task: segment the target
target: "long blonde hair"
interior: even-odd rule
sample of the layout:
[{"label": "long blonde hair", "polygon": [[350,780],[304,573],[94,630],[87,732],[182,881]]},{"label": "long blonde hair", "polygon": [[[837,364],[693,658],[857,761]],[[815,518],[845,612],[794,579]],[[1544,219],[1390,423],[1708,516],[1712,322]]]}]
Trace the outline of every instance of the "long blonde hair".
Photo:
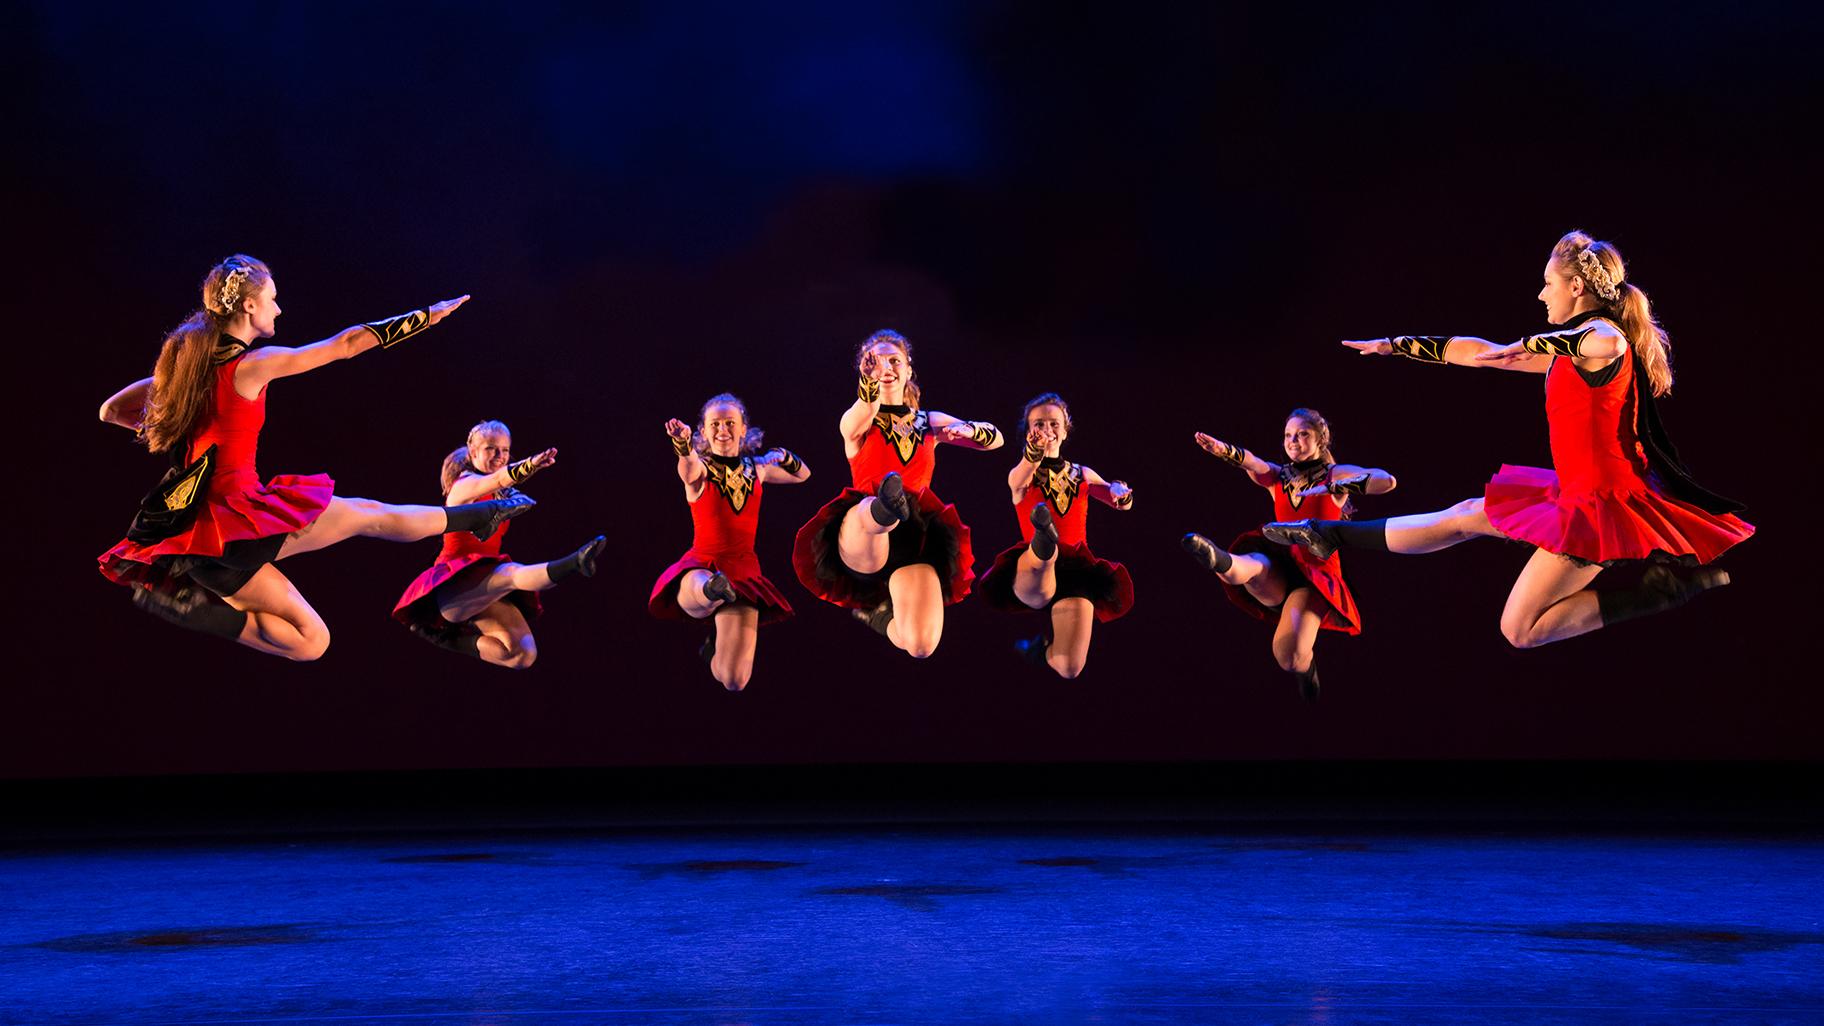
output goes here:
[{"label": "long blonde hair", "polygon": [[225,325],[240,310],[242,301],[255,295],[271,280],[271,271],[263,262],[244,254],[234,254],[210,269],[201,283],[202,305],[166,335],[155,364],[152,387],[139,437],[153,453],[169,450],[184,443],[199,417],[209,406],[214,383],[213,368]]},{"label": "long blonde hair", "polygon": [[1658,398],[1669,394],[1674,383],[1669,358],[1669,336],[1654,317],[1646,293],[1626,280],[1625,264],[1619,251],[1610,243],[1598,240],[1579,230],[1564,235],[1553,248],[1551,259],[1559,274],[1567,279],[1578,278],[1584,281],[1585,293],[1600,302],[1603,314],[1619,323],[1635,354],[1639,356],[1653,395]]}]

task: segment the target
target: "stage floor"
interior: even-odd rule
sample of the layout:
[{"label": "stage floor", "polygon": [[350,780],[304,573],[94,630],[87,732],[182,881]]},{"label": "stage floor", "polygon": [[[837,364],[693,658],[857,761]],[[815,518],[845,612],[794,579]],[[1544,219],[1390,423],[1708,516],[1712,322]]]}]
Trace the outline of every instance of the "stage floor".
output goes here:
[{"label": "stage floor", "polygon": [[1482,1022],[1817,1023],[1824,1020],[1824,841],[1789,838],[1603,838],[1430,833],[1288,835],[1204,830],[884,828],[504,834],[19,848],[0,858],[0,1022],[23,1023],[819,1024],[824,1023],[1478,1023]]}]

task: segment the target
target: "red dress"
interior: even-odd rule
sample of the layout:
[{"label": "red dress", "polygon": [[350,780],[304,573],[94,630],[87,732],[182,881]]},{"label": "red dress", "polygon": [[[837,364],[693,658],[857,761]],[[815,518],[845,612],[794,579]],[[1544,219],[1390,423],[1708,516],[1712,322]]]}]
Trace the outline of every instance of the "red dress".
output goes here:
[{"label": "red dress", "polygon": [[[1359,611],[1341,572],[1340,552],[1334,552],[1326,559],[1317,561],[1303,545],[1283,546],[1268,542],[1258,529],[1239,535],[1228,549],[1233,554],[1256,553],[1265,556],[1286,581],[1289,591],[1309,584],[1329,605],[1321,623],[1322,628],[1352,635],[1361,633]],[[1342,519],[1345,511],[1335,496],[1326,493],[1299,500],[1290,494],[1326,482],[1329,476],[1327,466],[1318,474],[1298,474],[1289,466],[1282,466],[1280,479],[1271,486],[1274,503],[1274,520],[1283,522],[1305,518],[1328,520]],[[1221,582],[1232,603],[1264,622],[1278,622],[1280,607],[1265,607],[1242,586]]]},{"label": "red dress", "polygon": [[[442,549],[434,564],[411,583],[396,604],[391,616],[402,624],[436,628],[454,627],[440,612],[437,590],[460,591],[477,586],[500,565],[513,561],[502,550],[504,538],[511,526],[511,521],[502,523],[487,540],[478,539],[469,530],[444,533]],[[528,621],[542,614],[542,605],[536,592],[515,590],[502,599],[517,607]],[[498,498],[498,493],[470,501]]]},{"label": "red dress", "polygon": [[690,570],[703,569],[721,573],[729,580],[740,600],[758,608],[760,625],[787,619],[794,614],[783,593],[763,575],[754,548],[763,489],[759,468],[751,457],[727,458],[710,455],[705,458],[708,479],[699,497],[690,503],[693,531],[692,547],[660,575],[650,594],[648,608],[653,616],[665,619],[690,619],[676,599],[682,576]]},{"label": "red dress", "polygon": [[174,572],[169,564],[182,557],[219,557],[230,543],[293,533],[313,523],[326,509],[334,495],[334,482],[328,475],[278,475],[262,484],[255,465],[259,434],[265,419],[266,389],[251,401],[235,392],[234,375],[242,354],[217,366],[210,405],[199,416],[186,443],[185,461],[193,460],[213,445],[217,447],[214,472],[194,521],[187,529],[161,540],[144,543],[124,540],[99,557],[100,571],[111,580],[124,585],[154,586]]},{"label": "red dress", "polygon": [[[802,526],[794,538],[793,567],[801,583],[819,598],[847,608],[872,609],[889,599],[888,579],[899,567],[924,563],[932,565],[945,588],[945,604],[960,602],[968,593],[975,578],[969,528],[962,522],[954,507],[943,502],[929,488],[934,472],[937,441],[925,411],[883,405],[855,456],[849,460],[853,483]],[[875,492],[888,472],[900,474],[912,515],[889,532],[889,557],[883,569],[870,574],[858,574],[841,561],[838,539],[841,523],[847,511]]]},{"label": "red dress", "polygon": [[1753,533],[1753,527],[1728,512],[1714,512],[1665,492],[1659,470],[1643,447],[1639,429],[1643,408],[1637,359],[1620,358],[1596,375],[1585,375],[1570,358],[1555,358],[1546,376],[1545,391],[1553,469],[1504,465],[1485,487],[1485,512],[1491,524],[1503,535],[1591,565],[1646,559],[1694,564],[1708,563]]},{"label": "red dress", "polygon": [[1029,517],[1039,501],[1045,501],[1052,511],[1059,536],[1055,565],[1056,589],[1054,600],[1077,597],[1091,601],[1098,621],[1108,622],[1127,614],[1134,602],[1131,575],[1122,564],[1097,558],[1086,543],[1086,525],[1090,496],[1083,490],[1084,476],[1081,466],[1058,459],[1044,459],[1016,508],[1023,543],[1003,549],[982,581],[982,594],[992,607],[1013,612],[1032,611],[1014,593],[1013,585],[1018,571],[1018,560],[1030,545],[1034,531]]}]

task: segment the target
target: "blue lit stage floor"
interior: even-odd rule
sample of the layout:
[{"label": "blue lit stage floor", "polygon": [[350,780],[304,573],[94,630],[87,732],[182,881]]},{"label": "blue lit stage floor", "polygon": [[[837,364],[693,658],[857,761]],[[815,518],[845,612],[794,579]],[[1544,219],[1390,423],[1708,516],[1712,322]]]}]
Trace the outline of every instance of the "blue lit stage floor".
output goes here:
[{"label": "blue lit stage floor", "polygon": [[530,834],[24,849],[0,859],[0,1021],[23,1023],[977,1023],[1475,1023],[1479,1022],[1816,1023],[1824,1020],[1824,842],[1807,839],[1571,839],[1427,833],[1304,836],[1097,829],[907,829]]}]

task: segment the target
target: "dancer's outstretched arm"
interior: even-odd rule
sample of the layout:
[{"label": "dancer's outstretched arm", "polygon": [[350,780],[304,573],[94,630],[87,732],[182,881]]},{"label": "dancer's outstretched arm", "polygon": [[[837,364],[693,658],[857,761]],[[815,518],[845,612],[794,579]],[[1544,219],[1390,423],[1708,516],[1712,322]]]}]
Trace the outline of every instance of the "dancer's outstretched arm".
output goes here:
[{"label": "dancer's outstretched arm", "polygon": [[1378,468],[1364,468],[1356,465],[1336,464],[1331,467],[1327,482],[1299,492],[1298,498],[1302,499],[1327,494],[1335,495],[1356,494],[1384,494],[1397,488],[1397,480],[1390,473]]},{"label": "dancer's outstretched arm", "polygon": [[810,468],[796,454],[782,447],[773,447],[754,460],[759,470],[761,480],[767,483],[797,483],[805,481],[810,475]]},{"label": "dancer's outstretched arm", "polygon": [[1252,481],[1263,488],[1269,488],[1280,481],[1280,466],[1256,456],[1244,448],[1222,441],[1202,432],[1198,432],[1194,434],[1194,442],[1207,452],[1247,473]]},{"label": "dancer's outstretched arm", "polygon": [[1564,331],[1534,335],[1505,346],[1474,336],[1399,336],[1341,343],[1363,355],[1400,355],[1423,362],[1545,373],[1549,370],[1554,356],[1571,356],[1587,371],[1597,371],[1627,351],[1627,341],[1620,331],[1606,321],[1595,320]]},{"label": "dancer's outstretched arm", "polygon": [[143,423],[146,403],[150,395],[154,379],[148,376],[125,387],[106,400],[101,406],[99,415],[102,422],[114,424],[137,432]]},{"label": "dancer's outstretched arm", "polygon": [[677,473],[684,486],[686,502],[694,502],[701,494],[706,485],[707,470],[700,456],[691,444],[692,436],[691,428],[681,420],[674,418],[667,422],[665,429],[672,448],[677,458]]},{"label": "dancer's outstretched arm", "polygon": [[1134,489],[1122,480],[1105,480],[1090,467],[1084,465],[1081,469],[1090,496],[1117,510],[1128,510],[1133,507]]},{"label": "dancer's outstretched arm", "polygon": [[938,441],[984,451],[996,449],[1004,445],[1004,438],[996,426],[988,422],[966,421],[941,412],[929,411],[928,416],[930,425],[937,433]]},{"label": "dancer's outstretched arm", "polygon": [[557,451],[554,447],[532,456],[509,464],[498,471],[487,474],[468,473],[460,477],[453,483],[446,499],[446,505],[454,506],[476,501],[487,495],[521,484],[534,474],[555,464]]},{"label": "dancer's outstretched arm", "polygon": [[271,380],[305,373],[330,363],[351,358],[377,346],[388,348],[438,323],[471,298],[466,295],[388,319],[349,327],[329,338],[301,347],[268,346],[250,350],[235,369],[235,390],[245,398],[255,397]]}]

